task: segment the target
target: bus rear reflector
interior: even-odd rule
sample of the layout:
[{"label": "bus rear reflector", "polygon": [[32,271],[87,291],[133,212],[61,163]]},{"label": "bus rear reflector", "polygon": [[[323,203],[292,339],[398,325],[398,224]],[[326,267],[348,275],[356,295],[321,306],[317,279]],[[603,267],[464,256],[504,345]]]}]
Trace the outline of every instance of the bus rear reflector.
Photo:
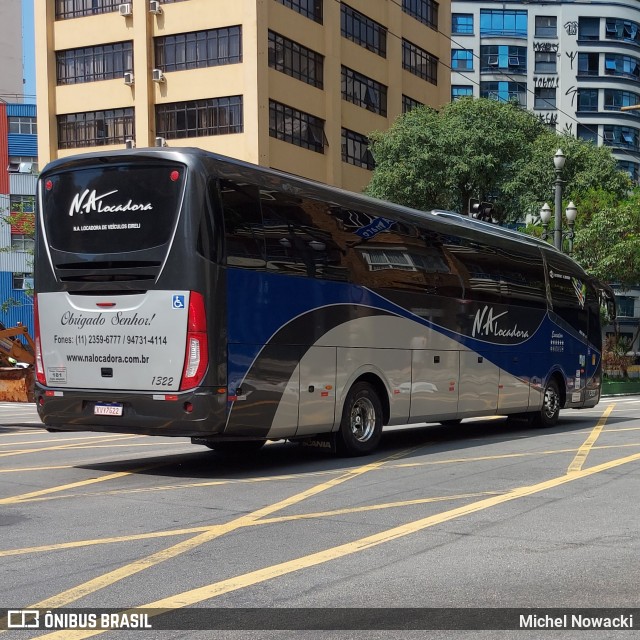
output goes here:
[{"label": "bus rear reflector", "polygon": [[189,299],[189,308],[185,360],[180,389],[185,390],[196,388],[202,381],[208,367],[208,344],[205,305],[202,294],[191,291]]},{"label": "bus rear reflector", "polygon": [[34,338],[35,346],[35,357],[36,379],[41,384],[46,385],[46,379],[43,362],[42,355],[38,308],[37,293],[34,297],[34,317],[35,339]]}]

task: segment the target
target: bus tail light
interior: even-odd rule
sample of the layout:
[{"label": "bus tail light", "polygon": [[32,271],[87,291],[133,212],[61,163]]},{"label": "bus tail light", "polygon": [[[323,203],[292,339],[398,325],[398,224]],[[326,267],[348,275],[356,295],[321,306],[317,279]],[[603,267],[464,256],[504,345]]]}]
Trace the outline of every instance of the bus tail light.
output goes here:
[{"label": "bus tail light", "polygon": [[35,335],[34,339],[35,347],[35,359],[36,379],[41,384],[46,385],[46,379],[42,356],[41,343],[41,339],[39,323],[38,303],[37,294],[34,297],[34,321]]},{"label": "bus tail light", "polygon": [[202,381],[208,366],[208,344],[206,318],[204,299],[201,293],[190,292],[185,361],[180,389],[185,390],[197,387]]}]

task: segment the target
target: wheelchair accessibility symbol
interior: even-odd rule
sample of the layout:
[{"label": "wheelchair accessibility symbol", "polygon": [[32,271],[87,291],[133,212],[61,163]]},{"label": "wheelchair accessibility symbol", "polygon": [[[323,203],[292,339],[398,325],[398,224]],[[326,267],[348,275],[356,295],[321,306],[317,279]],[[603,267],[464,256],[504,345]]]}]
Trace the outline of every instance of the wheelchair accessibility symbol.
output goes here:
[{"label": "wheelchair accessibility symbol", "polygon": [[172,308],[175,309],[184,309],[185,307],[185,296],[176,294],[177,295],[173,295],[172,300]]}]

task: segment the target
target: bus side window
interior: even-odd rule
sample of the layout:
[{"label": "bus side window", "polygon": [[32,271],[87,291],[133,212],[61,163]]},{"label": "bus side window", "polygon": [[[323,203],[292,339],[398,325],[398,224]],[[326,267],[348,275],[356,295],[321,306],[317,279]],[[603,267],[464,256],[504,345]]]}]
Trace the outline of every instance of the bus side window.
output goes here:
[{"label": "bus side window", "polygon": [[222,242],[221,238],[222,226],[217,209],[218,209],[218,188],[216,180],[211,180],[208,187],[208,198],[203,207],[198,231],[197,248],[198,253],[208,260],[215,263],[219,262],[222,252]]},{"label": "bus side window", "polygon": [[587,290],[587,282],[571,274],[571,269],[558,261],[556,257],[548,255],[549,277],[553,310],[557,315],[578,330],[586,339],[588,330],[588,316],[586,304]]},{"label": "bus side window", "polygon": [[341,253],[332,237],[334,223],[329,214],[328,204],[273,191],[262,190],[260,194],[264,221],[266,252],[268,269],[291,275],[296,275],[322,279],[347,280],[347,270],[341,267],[342,258]]},{"label": "bus side window", "polygon": [[236,267],[254,269],[263,269],[265,265],[264,233],[258,188],[254,185],[244,184],[237,184],[227,180],[220,180],[220,199],[222,204],[225,229],[225,243],[226,265]]},{"label": "bus side window", "polygon": [[511,250],[509,253],[503,252],[500,259],[501,283],[501,293],[504,299],[513,304],[530,307],[545,309],[547,305],[544,265],[540,254],[535,255],[529,254],[519,254]]}]

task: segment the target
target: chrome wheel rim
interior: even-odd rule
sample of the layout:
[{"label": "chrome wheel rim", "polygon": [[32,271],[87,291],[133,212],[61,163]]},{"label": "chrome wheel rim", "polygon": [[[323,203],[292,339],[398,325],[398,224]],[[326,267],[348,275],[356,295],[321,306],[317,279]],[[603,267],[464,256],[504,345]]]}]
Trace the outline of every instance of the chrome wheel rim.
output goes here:
[{"label": "chrome wheel rim", "polygon": [[559,395],[554,387],[546,387],[544,395],[544,413],[547,418],[551,419],[555,416],[559,409]]},{"label": "chrome wheel rim", "polygon": [[367,398],[362,397],[355,401],[351,409],[350,418],[350,429],[355,439],[360,442],[365,442],[370,439],[375,430],[376,420],[376,413],[372,402]]}]

